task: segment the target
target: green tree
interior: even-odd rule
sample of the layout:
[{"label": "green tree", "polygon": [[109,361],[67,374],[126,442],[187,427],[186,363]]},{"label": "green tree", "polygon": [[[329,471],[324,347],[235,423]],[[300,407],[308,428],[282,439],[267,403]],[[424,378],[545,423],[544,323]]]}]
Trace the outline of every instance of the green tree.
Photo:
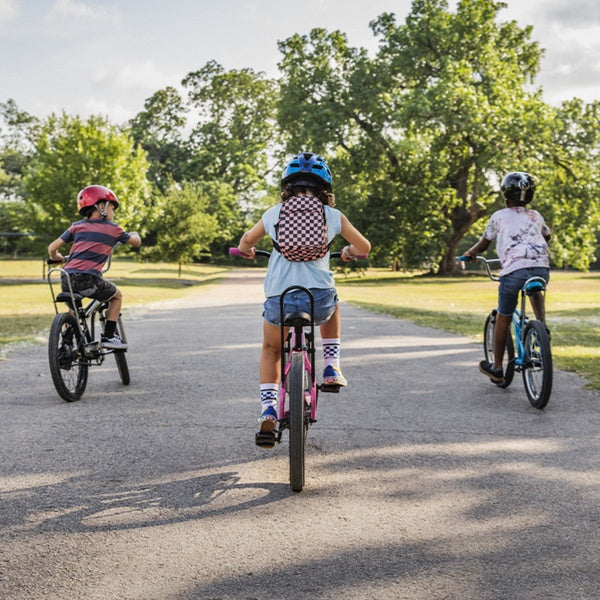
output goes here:
[{"label": "green tree", "polygon": [[181,277],[182,265],[187,264],[200,257],[201,253],[206,252],[210,249],[211,243],[219,236],[218,219],[216,215],[211,213],[211,207],[215,206],[214,198],[223,193],[223,188],[216,190],[217,186],[204,183],[194,184],[186,182],[180,186],[175,184],[163,198],[154,218],[159,220],[161,227],[157,228],[158,234],[156,245],[146,251],[146,255],[155,260],[178,262],[179,268],[179,277]]},{"label": "green tree", "polygon": [[26,112],[19,109],[14,100],[10,99],[5,103],[0,103],[0,197],[7,199],[22,199],[22,178],[24,167],[31,158],[34,148],[34,142],[39,122],[36,118]]},{"label": "green tree", "polygon": [[130,121],[131,133],[135,143],[140,145],[146,151],[149,163],[148,178],[163,194],[167,191],[172,181],[180,182],[184,180],[188,162],[190,158],[189,144],[185,138],[186,114],[188,110],[178,92],[172,86],[158,91],[145,101],[143,111]]},{"label": "green tree", "polygon": [[51,115],[43,124],[35,146],[35,154],[25,170],[24,183],[27,203],[34,209],[35,227],[49,239],[60,235],[69,224],[77,218],[76,199],[78,192],[87,185],[100,184],[111,188],[120,200],[118,215],[119,222],[126,228],[139,230],[142,235],[147,215],[146,207],[149,196],[149,185],[146,175],[148,164],[143,149],[134,147],[133,141],[128,134],[97,115],[85,120],[63,114],[59,116]]},{"label": "green tree", "polygon": [[[436,272],[453,273],[455,248],[470,227],[496,207],[498,185],[502,171],[524,163],[534,150],[529,143],[532,128],[541,125],[537,119],[548,113],[538,91],[527,91],[538,70],[541,52],[536,42],[531,41],[531,27],[521,27],[515,22],[498,22],[498,12],[506,4],[489,0],[460,0],[455,13],[449,12],[446,0],[415,0],[405,24],[397,24],[394,15],[384,14],[371,24],[380,41],[378,54],[371,60],[364,50],[349,48],[344,35],[315,30],[308,36],[295,36],[280,44],[282,77],[279,122],[294,143],[302,136],[318,148],[327,148],[344,179],[342,190],[357,189],[362,196],[363,214],[374,220],[367,232],[377,247],[399,253],[411,266],[429,257]],[[362,201],[350,190],[356,209]],[[302,102],[294,120],[293,109]]]},{"label": "green tree", "polygon": [[182,83],[187,90],[192,113],[196,123],[190,137],[192,156],[187,175],[187,180],[221,181],[229,184],[239,197],[243,209],[245,203],[252,204],[257,194],[264,189],[268,168],[268,150],[272,148],[275,130],[275,110],[276,88],[275,83],[250,69],[225,71],[218,63],[211,61],[199,70],[188,74]]}]

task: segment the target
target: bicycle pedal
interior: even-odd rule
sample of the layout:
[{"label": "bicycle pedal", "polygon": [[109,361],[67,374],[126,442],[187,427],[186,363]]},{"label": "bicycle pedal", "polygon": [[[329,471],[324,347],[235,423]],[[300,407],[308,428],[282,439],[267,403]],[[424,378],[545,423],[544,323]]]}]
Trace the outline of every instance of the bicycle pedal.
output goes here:
[{"label": "bicycle pedal", "polygon": [[339,393],[341,386],[338,384],[321,384],[319,387],[320,391],[328,393]]},{"label": "bicycle pedal", "polygon": [[260,431],[256,433],[255,440],[256,445],[263,448],[272,448],[275,446],[276,438],[275,431],[263,432]]}]

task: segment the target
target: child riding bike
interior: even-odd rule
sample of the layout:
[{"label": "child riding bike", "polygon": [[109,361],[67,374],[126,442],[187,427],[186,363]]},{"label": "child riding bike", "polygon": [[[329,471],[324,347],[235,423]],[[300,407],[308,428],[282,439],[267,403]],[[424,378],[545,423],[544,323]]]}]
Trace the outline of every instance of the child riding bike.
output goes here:
[{"label": "child riding bike", "polygon": [[[325,365],[323,376],[323,384],[347,386],[340,367],[340,349],[341,319],[333,276],[329,266],[329,246],[338,232],[349,244],[342,250],[342,260],[349,261],[360,255],[367,255],[371,247],[370,243],[335,206],[331,172],[323,158],[311,152],[303,152],[293,157],[284,168],[281,179],[280,203],[267,210],[256,224],[242,236],[238,248],[249,259],[255,259],[255,247],[266,234],[274,241],[274,249],[269,260],[264,286],[266,299],[264,306],[263,341],[259,366],[261,410],[259,421],[261,433],[273,432],[277,423],[277,403],[280,380],[281,342],[280,335],[280,296],[285,289],[293,285],[298,285],[309,289],[314,297],[314,311],[315,325],[319,325],[322,339]],[[285,295],[284,312],[301,311],[310,313],[309,299],[305,293],[297,291]],[[320,242],[315,240],[322,231],[323,238]]]},{"label": "child riding bike", "polygon": [[[535,276],[542,277],[548,284],[549,278],[548,242],[551,237],[551,232],[540,213],[524,207],[532,201],[536,187],[534,179],[526,172],[512,172],[503,177],[501,188],[507,207],[493,213],[480,240],[464,254],[472,259],[484,252],[496,239],[496,249],[502,265],[498,295],[498,306],[494,332],[494,363],[483,360],[479,365],[480,371],[496,383],[500,384],[504,382],[503,357],[513,313],[517,305],[519,291],[528,279]],[[538,292],[531,296],[531,302],[536,318],[545,324],[544,294]]]},{"label": "child riding bike", "polygon": [[90,185],[81,190],[77,197],[78,213],[85,218],[74,223],[58,238],[47,247],[51,260],[65,260],[59,250],[64,245],[73,242],[68,262],[64,269],[68,273],[69,279],[63,275],[62,280],[62,291],[69,292],[69,280],[73,291],[87,297],[109,302],[104,331],[101,337],[101,346],[108,349],[125,350],[127,346],[115,331],[122,304],[122,293],[115,284],[104,279],[102,275],[102,268],[108,259],[113,248],[118,243],[125,243],[138,248],[141,244],[141,240],[137,232],[127,232],[113,221],[115,211],[119,205],[117,197],[109,188],[99,185]]}]

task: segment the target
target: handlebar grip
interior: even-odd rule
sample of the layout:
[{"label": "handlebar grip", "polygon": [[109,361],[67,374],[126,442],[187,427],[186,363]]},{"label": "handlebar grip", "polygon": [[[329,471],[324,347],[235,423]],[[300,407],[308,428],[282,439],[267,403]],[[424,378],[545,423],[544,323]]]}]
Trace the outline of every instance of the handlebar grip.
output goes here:
[{"label": "handlebar grip", "polygon": [[473,257],[469,256],[462,255],[457,257],[457,261],[464,262],[470,262],[474,260]]},{"label": "handlebar grip", "polygon": [[236,247],[231,247],[228,249],[228,253],[230,256],[234,256],[247,258],[249,256],[248,255],[242,252]]}]

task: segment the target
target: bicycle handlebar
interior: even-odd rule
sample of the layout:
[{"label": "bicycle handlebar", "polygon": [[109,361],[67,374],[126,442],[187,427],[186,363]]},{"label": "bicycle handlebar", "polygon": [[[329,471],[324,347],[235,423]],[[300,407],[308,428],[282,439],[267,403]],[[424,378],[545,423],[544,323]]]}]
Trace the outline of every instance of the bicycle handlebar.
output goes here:
[{"label": "bicycle handlebar", "polygon": [[[243,258],[248,258],[248,255],[242,252],[236,247],[231,247],[227,250],[229,255]],[[254,251],[256,256],[263,256],[270,257],[271,253],[267,251],[258,249]],[[330,255],[331,258],[341,258],[341,252],[332,252]],[[368,257],[367,255],[359,255],[353,258],[357,259],[364,259]]]},{"label": "bicycle handlebar", "polygon": [[479,255],[474,259],[470,256],[462,255],[457,257],[457,260],[461,262],[470,262],[476,260],[483,263],[485,267],[488,276],[491,280],[495,281],[499,281],[500,278],[497,276],[492,274],[490,264],[497,263],[501,263],[500,259],[487,259],[483,256]]}]

